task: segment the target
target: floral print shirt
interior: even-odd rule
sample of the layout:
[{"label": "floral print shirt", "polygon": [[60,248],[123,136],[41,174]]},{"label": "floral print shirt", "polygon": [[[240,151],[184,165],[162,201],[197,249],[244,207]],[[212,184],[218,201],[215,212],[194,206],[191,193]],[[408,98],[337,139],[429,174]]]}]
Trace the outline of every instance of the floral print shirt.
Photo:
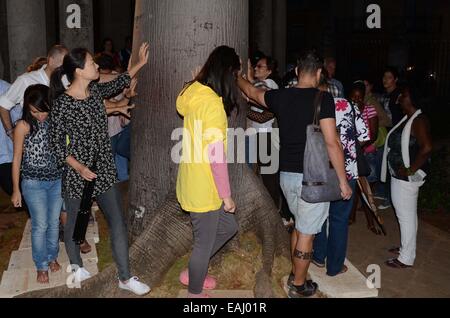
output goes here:
[{"label": "floral print shirt", "polygon": [[358,172],[356,150],[356,141],[362,142],[370,140],[368,127],[363,119],[357,105],[352,105],[345,99],[337,98],[339,99],[335,99],[336,109],[336,122],[340,136],[344,151],[345,164],[346,172],[348,180],[358,179]]},{"label": "floral print shirt", "polygon": [[[57,157],[59,166],[64,166],[62,195],[71,199],[82,199],[85,182],[83,178],[71,167],[66,162],[67,156],[73,156],[77,161],[91,169],[98,176],[95,182],[94,197],[107,192],[114,184],[118,182],[116,168],[112,153],[111,142],[108,133],[108,122],[104,100],[120,94],[126,87],[130,85],[131,79],[127,72],[110,82],[102,83],[93,82],[90,86],[90,96],[83,100],[78,100],[64,93],[54,101],[50,115],[50,141]],[[95,161],[97,169],[92,169]]]}]

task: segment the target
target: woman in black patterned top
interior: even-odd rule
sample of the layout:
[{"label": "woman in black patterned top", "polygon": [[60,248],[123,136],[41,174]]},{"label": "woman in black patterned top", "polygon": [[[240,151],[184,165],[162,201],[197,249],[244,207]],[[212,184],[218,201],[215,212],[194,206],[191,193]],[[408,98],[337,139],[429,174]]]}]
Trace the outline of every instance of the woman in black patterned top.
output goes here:
[{"label": "woman in black patterned top", "polygon": [[[73,49],[65,58],[62,66],[53,73],[51,80],[51,90],[52,112],[50,118],[50,140],[56,154],[59,165],[64,166],[63,181],[63,195],[68,216],[64,231],[66,249],[75,274],[75,283],[79,283],[92,275],[83,268],[83,264],[80,254],[80,247],[76,245],[72,238],[83,193],[85,181],[95,181],[94,196],[107,219],[110,229],[113,255],[119,271],[119,287],[139,295],[147,294],[150,290],[148,286],[138,281],[138,277],[131,277],[129,267],[128,239],[126,226],[123,217],[120,195],[117,186],[116,169],[112,154],[111,143],[108,135],[107,116],[104,100],[119,94],[130,85],[131,80],[148,61],[149,51],[149,45],[145,42],[140,49],[138,63],[112,82],[100,84],[96,81],[99,77],[98,66],[94,61],[92,55],[85,49]],[[71,84],[69,88],[65,89],[61,80],[65,74]],[[95,173],[90,170],[95,163],[96,167]]]}]

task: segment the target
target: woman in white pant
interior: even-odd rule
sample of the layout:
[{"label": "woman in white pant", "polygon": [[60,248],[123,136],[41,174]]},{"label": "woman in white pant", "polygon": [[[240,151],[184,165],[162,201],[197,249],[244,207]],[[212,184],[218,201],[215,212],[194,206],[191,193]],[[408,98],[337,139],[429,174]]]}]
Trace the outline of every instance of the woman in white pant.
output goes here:
[{"label": "woman in white pant", "polygon": [[418,103],[417,92],[407,87],[403,91],[399,98],[400,107],[406,115],[400,123],[391,130],[386,143],[382,171],[382,181],[385,182],[388,168],[392,177],[391,182],[391,190],[392,200],[400,226],[401,240],[401,248],[394,248],[388,251],[398,254],[398,258],[387,260],[386,265],[394,268],[408,268],[414,265],[416,254],[416,242],[418,225],[417,206],[419,190],[424,183],[429,166],[432,149],[432,142],[429,123],[427,119],[417,107]]}]

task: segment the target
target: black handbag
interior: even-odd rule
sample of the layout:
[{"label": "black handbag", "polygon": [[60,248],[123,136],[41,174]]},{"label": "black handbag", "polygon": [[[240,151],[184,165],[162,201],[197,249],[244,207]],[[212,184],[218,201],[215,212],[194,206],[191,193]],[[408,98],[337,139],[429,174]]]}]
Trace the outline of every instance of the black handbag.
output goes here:
[{"label": "black handbag", "polygon": [[351,102],[349,102],[352,108],[353,116],[353,123],[355,132],[356,140],[355,147],[356,145],[356,157],[358,172],[358,176],[366,177],[370,175],[371,174],[371,170],[366,158],[363,150],[358,140],[357,135],[356,116],[355,105]]},{"label": "black handbag", "polygon": [[337,175],[329,159],[328,152],[323,134],[320,128],[320,120],[321,106],[323,98],[323,92],[319,92],[316,97],[314,106],[315,110],[313,124],[307,127],[307,139],[304,158],[304,171],[301,196],[304,201],[311,203],[318,203],[342,200],[341,192]]},{"label": "black handbag", "polygon": [[[89,224],[94,198],[93,196],[94,194],[96,179],[92,181],[84,180],[84,187],[81,201],[80,205],[72,238],[76,245],[82,245],[86,240],[86,235]],[[90,170],[95,173],[97,169],[97,159],[98,155],[96,152]]]}]

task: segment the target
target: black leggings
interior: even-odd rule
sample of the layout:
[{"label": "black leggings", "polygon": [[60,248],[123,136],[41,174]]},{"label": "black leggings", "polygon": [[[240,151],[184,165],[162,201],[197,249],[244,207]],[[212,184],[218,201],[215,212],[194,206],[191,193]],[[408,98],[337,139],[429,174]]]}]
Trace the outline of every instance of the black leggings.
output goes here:
[{"label": "black leggings", "polygon": [[[107,219],[110,233],[113,257],[118,268],[120,280],[124,282],[131,278],[129,267],[129,252],[127,228],[124,219],[118,186],[114,185],[110,190],[103,194],[99,195],[96,199],[99,206]],[[80,207],[81,199],[72,199],[66,198],[65,202],[67,213],[67,222],[64,229],[64,240],[68,256],[72,265],[77,265],[83,268],[83,262],[80,253],[80,246],[75,244],[73,240],[73,236],[78,212]]]}]

